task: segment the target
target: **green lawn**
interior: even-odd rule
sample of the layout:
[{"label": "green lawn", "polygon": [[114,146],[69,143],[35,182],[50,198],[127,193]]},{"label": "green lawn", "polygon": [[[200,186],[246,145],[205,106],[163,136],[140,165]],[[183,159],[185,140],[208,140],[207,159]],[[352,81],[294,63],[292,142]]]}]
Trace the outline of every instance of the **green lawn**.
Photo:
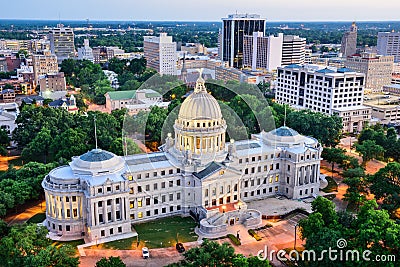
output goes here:
[{"label": "green lawn", "polygon": [[28,223],[42,223],[46,218],[46,217],[45,213],[39,213],[35,215],[30,218],[27,222]]},{"label": "green lawn", "polygon": [[137,238],[135,237],[101,244],[102,249],[103,248],[120,250],[135,249],[145,246],[149,248],[157,248],[174,246],[176,244],[177,240],[182,243],[196,241],[198,237],[194,232],[196,225],[195,221],[190,217],[172,217],[168,218],[160,219],[154,221],[133,225],[138,234],[139,247],[137,244]]},{"label": "green lawn", "polygon": [[337,192],[338,188],[338,186],[336,182],[332,177],[326,176],[326,180],[328,181],[328,186],[323,189],[321,190],[326,193]]}]

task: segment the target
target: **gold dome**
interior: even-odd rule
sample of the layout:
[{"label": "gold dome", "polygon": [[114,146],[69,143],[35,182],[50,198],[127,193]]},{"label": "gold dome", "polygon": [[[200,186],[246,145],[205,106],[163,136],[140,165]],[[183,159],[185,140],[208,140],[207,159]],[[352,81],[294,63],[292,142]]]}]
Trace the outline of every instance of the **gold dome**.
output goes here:
[{"label": "gold dome", "polygon": [[178,118],[184,120],[218,120],[222,119],[222,115],[220,107],[216,99],[206,91],[204,79],[200,76],[198,80],[197,80],[195,89],[193,93],[184,100],[186,101],[183,102],[179,112]]}]

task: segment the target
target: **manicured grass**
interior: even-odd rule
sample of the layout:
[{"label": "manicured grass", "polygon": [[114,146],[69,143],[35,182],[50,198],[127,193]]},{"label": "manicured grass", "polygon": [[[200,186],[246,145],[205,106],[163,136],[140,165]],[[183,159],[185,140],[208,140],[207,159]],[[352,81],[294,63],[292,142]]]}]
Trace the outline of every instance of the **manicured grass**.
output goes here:
[{"label": "manicured grass", "polygon": [[193,231],[197,224],[191,217],[171,217],[169,218],[159,219],[154,221],[133,225],[138,234],[139,247],[137,244],[137,237],[105,243],[101,245],[102,248],[124,250],[129,249],[136,249],[145,246],[149,248],[173,247],[178,241],[183,243],[188,242],[196,241],[198,237]]},{"label": "manicured grass", "polygon": [[328,186],[323,189],[321,190],[326,193],[337,192],[338,188],[338,186],[335,180],[331,177],[327,176],[326,179],[328,182]]},{"label": "manicured grass", "polygon": [[30,218],[27,222],[28,223],[42,223],[46,218],[46,217],[45,213],[39,213],[37,214],[36,214]]}]

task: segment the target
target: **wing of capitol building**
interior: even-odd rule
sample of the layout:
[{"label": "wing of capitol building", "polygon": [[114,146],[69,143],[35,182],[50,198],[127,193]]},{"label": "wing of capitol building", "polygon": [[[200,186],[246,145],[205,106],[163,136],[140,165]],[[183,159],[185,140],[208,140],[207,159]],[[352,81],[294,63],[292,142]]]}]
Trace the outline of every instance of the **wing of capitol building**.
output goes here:
[{"label": "wing of capitol building", "polygon": [[44,223],[50,232],[50,238],[56,239],[62,237],[69,240],[84,238],[86,242],[114,240],[134,236],[131,225],[168,216],[193,216],[199,223],[198,232],[207,237],[225,236],[230,225],[241,224],[251,229],[262,225],[262,215],[260,211],[247,208],[247,204],[253,201],[265,199],[279,195],[283,195],[290,199],[297,199],[315,196],[319,193],[319,173],[322,148],[315,138],[302,136],[292,129],[284,127],[252,136],[250,140],[234,141],[225,139],[227,126],[218,103],[215,98],[206,91],[204,80],[200,77],[193,92],[183,103],[174,126],[174,136],[170,133],[158,152],[121,157],[100,149],[94,149],[80,156],[73,157],[69,165],[53,169],[42,181],[46,199],[46,219]]}]

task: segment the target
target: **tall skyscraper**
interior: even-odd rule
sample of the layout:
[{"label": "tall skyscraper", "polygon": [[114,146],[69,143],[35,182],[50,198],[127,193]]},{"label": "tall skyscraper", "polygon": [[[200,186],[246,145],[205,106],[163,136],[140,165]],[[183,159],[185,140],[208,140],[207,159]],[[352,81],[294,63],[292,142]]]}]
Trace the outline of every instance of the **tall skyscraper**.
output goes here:
[{"label": "tall skyscraper", "polygon": [[394,62],[400,62],[400,32],[379,32],[378,35],[377,46],[377,50],[378,54],[384,55],[387,56],[394,56]]},{"label": "tall skyscraper", "polygon": [[57,57],[53,54],[50,53],[50,51],[44,51],[43,54],[37,54],[32,56],[32,60],[34,76],[35,85],[39,84],[40,77],[49,74],[54,74],[58,73],[58,68]]},{"label": "tall skyscraper", "polygon": [[243,67],[250,67],[254,71],[258,69],[264,69],[270,71],[276,70],[281,64],[282,54],[283,34],[281,33],[277,36],[264,36],[262,32],[254,32],[253,35],[244,35],[243,56]]},{"label": "tall skyscraper", "polygon": [[342,53],[344,57],[346,57],[354,55],[356,53],[357,41],[357,30],[358,28],[355,22],[353,22],[351,27],[349,31],[344,33],[343,38],[342,36],[341,48],[340,52]]},{"label": "tall skyscraper", "polygon": [[177,43],[172,41],[172,36],[169,36],[165,33],[160,33],[160,37],[148,36],[144,36],[144,55],[147,61],[147,66],[156,70],[161,74],[173,75],[177,75],[177,57],[176,53],[177,49]]},{"label": "tall skyscraper", "polygon": [[299,36],[289,35],[284,35],[283,39],[282,52],[282,66],[285,66],[293,64],[299,64],[301,65],[305,63],[305,54],[306,38],[300,38]]},{"label": "tall skyscraper", "polygon": [[227,16],[229,18],[223,18],[223,28],[222,28],[220,49],[221,53],[221,59],[229,64],[230,67],[241,68],[243,67],[243,41],[245,35],[253,35],[253,32],[265,32],[265,24],[266,20],[255,14],[235,14]]},{"label": "tall skyscraper", "polygon": [[76,57],[75,56],[74,33],[72,29],[61,24],[57,24],[57,28],[53,28],[49,33],[50,46],[51,52],[57,56],[59,62],[61,62],[65,59],[72,58]]},{"label": "tall skyscraper", "polygon": [[393,56],[382,56],[375,53],[369,53],[365,52],[360,55],[354,55],[347,58],[345,62],[345,67],[349,68],[361,73],[365,73],[365,93],[377,92],[381,92],[384,85],[388,85],[391,84],[393,68]]}]

